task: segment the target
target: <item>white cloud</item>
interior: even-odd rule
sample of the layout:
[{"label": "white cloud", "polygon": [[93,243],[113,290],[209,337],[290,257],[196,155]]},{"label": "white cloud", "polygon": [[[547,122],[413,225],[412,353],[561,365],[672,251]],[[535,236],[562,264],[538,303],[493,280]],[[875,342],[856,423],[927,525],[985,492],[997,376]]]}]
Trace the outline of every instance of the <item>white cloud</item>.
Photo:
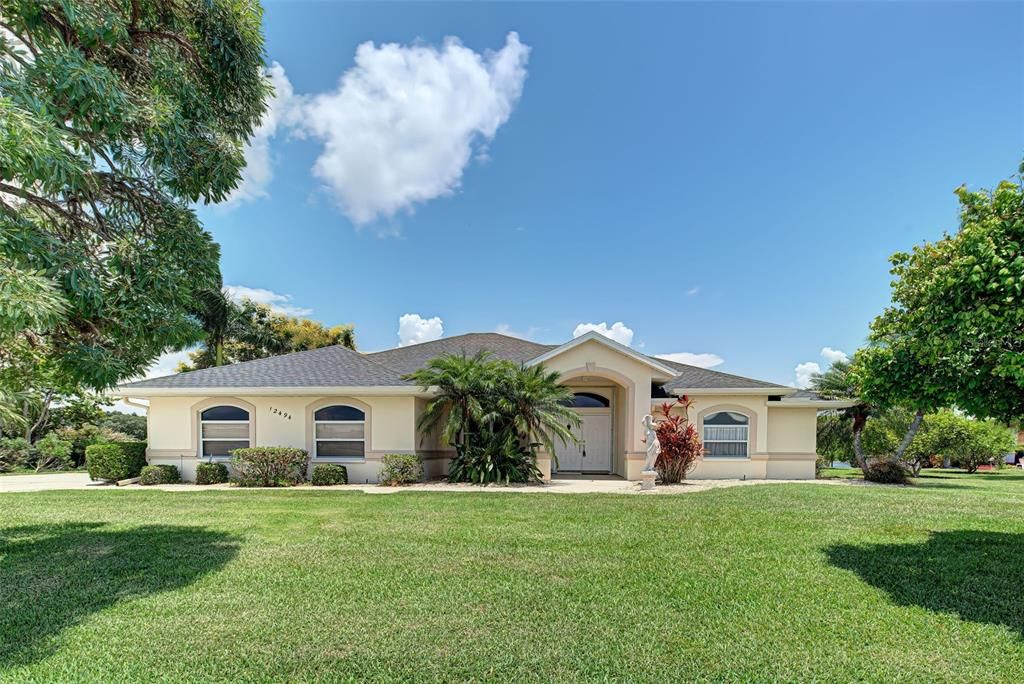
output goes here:
[{"label": "white cloud", "polygon": [[699,293],[700,289],[699,287],[694,287],[687,290],[686,294],[689,296],[694,296]]},{"label": "white cloud", "polygon": [[505,335],[522,339],[532,339],[535,334],[541,329],[534,326],[529,327],[525,332],[513,329],[511,325],[506,323],[501,323],[495,327],[494,332]]},{"label": "white cloud", "polygon": [[796,379],[796,386],[800,388],[805,388],[809,387],[813,375],[822,372],[819,364],[815,362],[804,362],[799,364],[795,367]]},{"label": "white cloud", "polygon": [[658,354],[656,358],[664,359],[675,362],[705,368],[712,368],[723,363],[724,359],[716,354],[712,353],[701,353],[679,352],[678,353]]},{"label": "white cloud", "polygon": [[270,290],[239,285],[227,285],[225,288],[232,300],[239,301],[246,299],[269,306],[272,311],[298,317],[307,316],[312,312],[312,308],[300,307],[291,304],[292,296],[288,294],[280,294]]},{"label": "white cloud", "polygon": [[443,323],[441,318],[437,317],[426,319],[417,314],[405,314],[400,316],[398,334],[400,347],[439,339],[443,334]]},{"label": "white cloud", "polygon": [[291,84],[282,65],[274,61],[267,71],[267,76],[274,86],[275,93],[260,124],[255,130],[244,149],[246,163],[240,183],[230,194],[222,205],[231,205],[268,197],[267,189],[273,177],[273,172],[270,154],[270,140],[277,134],[278,130],[297,120],[296,107],[298,103]]},{"label": "white cloud", "polygon": [[299,121],[303,131],[321,140],[324,146],[313,171],[326,184],[346,215],[358,225],[413,209],[418,204],[457,191],[464,170],[475,152],[480,152],[508,119],[522,92],[529,49],[520,42],[517,33],[510,32],[502,49],[478,54],[453,37],[446,38],[442,46],[363,43],[357,47],[354,66],[343,74],[337,89],[304,100]]},{"label": "white cloud", "polygon": [[604,322],[599,323],[581,323],[576,326],[573,332],[573,337],[575,338],[592,331],[594,331],[626,346],[630,346],[634,335],[634,331],[626,326],[623,322],[616,322],[610,327]]},{"label": "white cloud", "polygon": [[848,355],[844,352],[827,346],[822,348],[820,354],[829,364],[833,364],[837,362],[845,362],[849,360]]}]

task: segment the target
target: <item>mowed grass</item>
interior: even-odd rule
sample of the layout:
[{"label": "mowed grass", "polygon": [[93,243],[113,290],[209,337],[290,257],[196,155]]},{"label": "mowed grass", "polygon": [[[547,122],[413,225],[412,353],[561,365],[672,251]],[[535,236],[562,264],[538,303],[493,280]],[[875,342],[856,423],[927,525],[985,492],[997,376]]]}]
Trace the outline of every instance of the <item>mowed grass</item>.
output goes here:
[{"label": "mowed grass", "polygon": [[1024,476],[1018,472],[973,475],[928,473],[916,487],[798,484],[730,488],[678,496],[639,496],[405,492],[391,495],[312,491],[98,491],[0,495],[0,679],[11,681],[594,681],[1022,681],[1024,677]]}]

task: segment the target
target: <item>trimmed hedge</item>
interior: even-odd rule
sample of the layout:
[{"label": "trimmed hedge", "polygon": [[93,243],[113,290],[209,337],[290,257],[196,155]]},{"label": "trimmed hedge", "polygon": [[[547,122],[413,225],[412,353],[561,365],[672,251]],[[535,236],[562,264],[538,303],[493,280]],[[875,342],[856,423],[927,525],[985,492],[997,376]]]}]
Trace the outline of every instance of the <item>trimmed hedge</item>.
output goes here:
[{"label": "trimmed hedge", "polygon": [[112,442],[93,444],[87,447],[85,452],[87,468],[90,478],[94,480],[104,480],[115,481],[139,476],[142,470],[146,465],[146,442]]},{"label": "trimmed hedge", "polygon": [[198,485],[219,484],[227,482],[229,478],[229,473],[227,467],[222,463],[204,462],[197,465],[195,483]]},{"label": "trimmed hedge", "polygon": [[144,485],[173,484],[177,484],[181,482],[181,478],[178,468],[173,465],[147,465],[142,470],[140,476],[139,484]]},{"label": "trimmed hedge", "polygon": [[422,480],[424,475],[424,470],[422,462],[418,456],[410,454],[388,454],[383,457],[380,481],[381,485],[399,485],[416,483]]},{"label": "trimmed hedge", "polygon": [[345,466],[334,464],[319,464],[314,466],[311,479],[311,484],[315,486],[321,486],[340,485],[347,484],[347,470]]},{"label": "trimmed hedge", "polygon": [[234,473],[233,481],[238,485],[245,487],[267,487],[290,486],[304,481],[309,459],[307,452],[301,449],[288,447],[252,447],[232,450],[231,466]]}]

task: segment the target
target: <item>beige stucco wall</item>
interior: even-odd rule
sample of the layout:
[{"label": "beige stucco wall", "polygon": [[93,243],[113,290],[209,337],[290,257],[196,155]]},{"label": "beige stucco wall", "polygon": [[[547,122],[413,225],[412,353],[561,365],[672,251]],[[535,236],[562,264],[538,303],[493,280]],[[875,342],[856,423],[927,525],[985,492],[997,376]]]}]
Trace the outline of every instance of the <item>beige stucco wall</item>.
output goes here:
[{"label": "beige stucco wall", "polygon": [[351,482],[377,482],[381,460],[386,453],[415,453],[417,449],[415,427],[416,397],[370,397],[356,395],[345,397],[301,396],[282,396],[266,397],[241,395],[234,397],[152,397],[148,414],[148,453],[151,464],[165,463],[178,466],[184,480],[194,480],[199,448],[198,431],[198,413],[204,408],[219,404],[236,404],[249,410],[256,446],[285,446],[301,448],[312,452],[312,414],[315,407],[331,403],[352,403],[367,412],[367,431],[366,458],[361,462],[345,462]]},{"label": "beige stucco wall", "polygon": [[[817,410],[813,408],[770,407],[765,395],[697,395],[691,397],[695,402],[687,417],[703,436],[703,417],[724,410],[739,412],[749,417],[751,431],[748,458],[703,458],[689,476],[695,479],[813,479],[815,475],[816,427]],[[660,415],[660,406],[654,406],[654,415]],[[638,472],[631,479],[639,479]]]}]

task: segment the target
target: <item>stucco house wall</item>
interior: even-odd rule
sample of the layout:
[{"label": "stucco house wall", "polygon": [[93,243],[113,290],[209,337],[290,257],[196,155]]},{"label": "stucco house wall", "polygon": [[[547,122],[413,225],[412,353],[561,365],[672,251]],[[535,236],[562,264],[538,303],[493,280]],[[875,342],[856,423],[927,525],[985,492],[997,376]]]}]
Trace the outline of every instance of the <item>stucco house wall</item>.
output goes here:
[{"label": "stucco house wall", "polygon": [[194,481],[199,458],[199,413],[210,406],[229,405],[241,407],[250,412],[251,444],[255,446],[284,446],[302,448],[313,454],[313,412],[318,408],[333,404],[349,404],[366,412],[366,455],[363,461],[342,461],[334,459],[317,459],[314,463],[344,462],[351,482],[377,482],[381,458],[387,453],[417,453],[416,421],[417,397],[343,396],[255,396],[242,394],[234,396],[194,397],[151,397],[148,413],[148,456],[150,463],[177,465],[185,481]]}]

